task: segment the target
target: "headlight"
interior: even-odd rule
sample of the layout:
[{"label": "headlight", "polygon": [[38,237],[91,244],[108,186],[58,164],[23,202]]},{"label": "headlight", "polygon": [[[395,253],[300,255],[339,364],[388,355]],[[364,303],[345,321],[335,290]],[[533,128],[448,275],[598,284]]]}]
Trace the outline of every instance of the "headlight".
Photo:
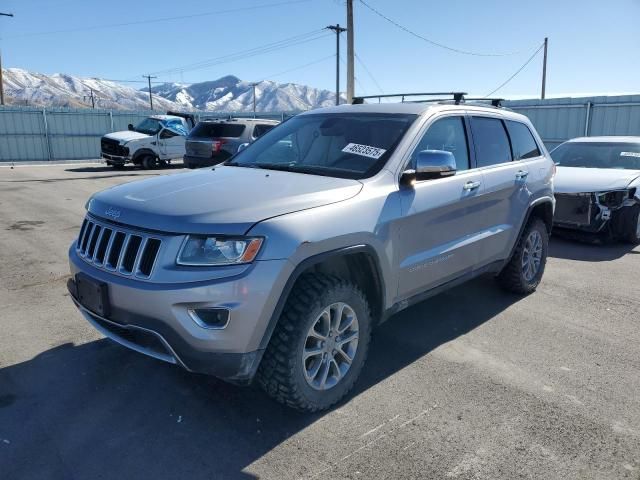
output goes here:
[{"label": "headlight", "polygon": [[262,244],[262,238],[252,237],[243,237],[237,238],[190,235],[182,246],[178,255],[177,262],[179,265],[202,266],[209,266],[239,264],[249,263],[253,261],[257,255]]}]

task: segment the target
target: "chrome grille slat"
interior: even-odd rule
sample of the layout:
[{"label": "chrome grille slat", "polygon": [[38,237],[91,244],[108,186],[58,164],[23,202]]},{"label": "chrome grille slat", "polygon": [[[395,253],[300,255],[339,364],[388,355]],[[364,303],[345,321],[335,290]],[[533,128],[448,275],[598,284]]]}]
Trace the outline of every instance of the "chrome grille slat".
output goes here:
[{"label": "chrome grille slat", "polygon": [[[96,221],[89,215],[83,222],[76,244],[76,250],[80,258],[97,268],[124,276],[146,279],[150,277],[158,257],[162,242],[160,238],[127,228],[116,226],[107,222]],[[140,267],[144,261],[144,267]],[[148,248],[149,244],[153,248]]]}]

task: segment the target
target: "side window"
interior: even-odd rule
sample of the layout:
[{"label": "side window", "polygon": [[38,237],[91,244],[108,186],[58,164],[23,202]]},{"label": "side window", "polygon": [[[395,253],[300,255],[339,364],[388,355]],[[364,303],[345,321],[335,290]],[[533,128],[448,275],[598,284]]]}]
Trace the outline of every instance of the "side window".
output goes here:
[{"label": "side window", "polygon": [[485,117],[471,117],[471,122],[477,165],[479,167],[484,167],[509,162],[512,160],[509,140],[503,123],[500,119]]},{"label": "side window", "polygon": [[167,129],[163,129],[160,135],[160,138],[163,139],[171,138],[177,136],[178,136],[178,134],[171,131],[172,130]]},{"label": "side window", "polygon": [[274,125],[264,124],[258,124],[254,126],[253,134],[253,138],[257,138],[261,136],[268,131],[274,127]]},{"label": "side window", "polygon": [[451,152],[455,158],[457,170],[469,170],[469,153],[464,118],[460,116],[452,116],[438,120],[430,126],[414,150],[411,159],[411,166],[415,168],[418,152],[425,150],[443,150]]},{"label": "side window", "polygon": [[526,159],[536,157],[542,155],[535,140],[529,128],[523,123],[512,121],[506,121],[507,128],[511,141],[514,159],[517,160]]}]

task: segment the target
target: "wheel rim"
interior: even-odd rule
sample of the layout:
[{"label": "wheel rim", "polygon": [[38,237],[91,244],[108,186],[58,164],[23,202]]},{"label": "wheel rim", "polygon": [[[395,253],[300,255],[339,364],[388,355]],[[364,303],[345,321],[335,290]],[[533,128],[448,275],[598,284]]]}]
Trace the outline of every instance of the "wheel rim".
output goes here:
[{"label": "wheel rim", "polygon": [[523,251],[522,260],[522,272],[524,277],[527,282],[531,282],[539,272],[541,266],[542,260],[543,243],[541,234],[537,231],[533,230],[527,237]]},{"label": "wheel rim", "polygon": [[357,316],[352,307],[345,303],[339,302],[327,306],[318,316],[311,326],[307,334],[302,355],[303,371],[308,385],[317,390],[327,390],[337,385],[349,370],[357,352],[359,332],[359,326]]}]

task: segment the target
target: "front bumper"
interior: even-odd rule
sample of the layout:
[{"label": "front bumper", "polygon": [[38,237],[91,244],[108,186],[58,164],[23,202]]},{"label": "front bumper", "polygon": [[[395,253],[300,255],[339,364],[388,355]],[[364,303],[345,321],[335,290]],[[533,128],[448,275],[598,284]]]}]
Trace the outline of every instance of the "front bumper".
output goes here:
[{"label": "front bumper", "polygon": [[555,193],[556,209],[554,215],[554,227],[569,230],[576,230],[589,233],[599,233],[605,231],[611,223],[617,216],[619,211],[624,207],[635,204],[635,200],[629,197],[628,191],[615,191],[606,193],[605,195],[619,195],[608,202],[598,198],[604,194],[591,192],[587,193]]},{"label": "front bumper", "polygon": [[113,164],[118,164],[125,165],[123,164],[128,163],[132,162],[130,157],[112,155],[102,152],[101,155],[103,159],[107,160],[108,163]]},{"label": "front bumper", "polygon": [[[180,365],[190,371],[208,374],[237,383],[250,383],[262,356],[261,343],[281,292],[293,268],[287,260],[259,261],[249,266],[244,273],[232,277],[192,283],[162,284],[122,277],[93,267],[78,256],[73,244],[69,254],[72,277],[68,285],[73,300],[85,318],[104,335],[129,348],[161,360]],[[107,319],[81,306],[75,293],[75,275],[81,272],[96,280],[107,284],[110,309]],[[188,313],[189,308],[226,307],[230,312],[230,320],[226,328],[217,330],[207,329],[197,324]]]}]

